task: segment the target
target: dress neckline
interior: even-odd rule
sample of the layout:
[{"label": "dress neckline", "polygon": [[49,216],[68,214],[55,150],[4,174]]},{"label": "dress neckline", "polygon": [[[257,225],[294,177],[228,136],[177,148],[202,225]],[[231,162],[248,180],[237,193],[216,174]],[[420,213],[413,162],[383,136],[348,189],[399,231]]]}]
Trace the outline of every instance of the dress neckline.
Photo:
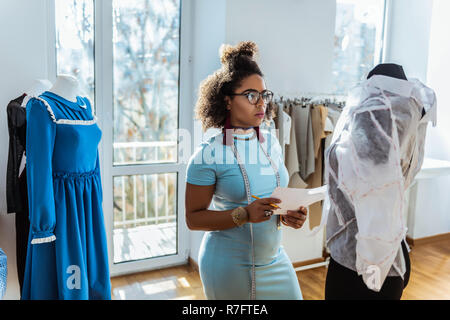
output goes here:
[{"label": "dress neckline", "polygon": [[254,140],[257,136],[256,131],[253,131],[253,132],[242,134],[233,134],[233,139],[236,140],[246,140],[244,141]]},{"label": "dress neckline", "polygon": [[[232,140],[235,142],[244,141],[242,142],[257,140],[257,136],[256,131],[251,131],[253,132],[246,133],[242,133],[238,134],[234,133],[232,135]],[[222,138],[223,138],[224,134],[223,132],[218,135],[219,136]]]},{"label": "dress neckline", "polygon": [[76,97],[77,101],[78,102],[75,102],[68,100],[61,96],[49,91],[45,91],[42,95],[44,95],[50,98],[58,101],[62,103],[72,109],[76,111],[82,111],[87,109],[86,103],[85,103],[83,99],[79,96]]}]

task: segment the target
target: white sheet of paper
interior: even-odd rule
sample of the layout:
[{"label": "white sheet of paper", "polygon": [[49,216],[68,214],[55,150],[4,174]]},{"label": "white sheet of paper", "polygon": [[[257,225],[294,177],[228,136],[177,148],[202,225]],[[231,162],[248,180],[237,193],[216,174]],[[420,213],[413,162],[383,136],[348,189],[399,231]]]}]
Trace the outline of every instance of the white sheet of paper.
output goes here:
[{"label": "white sheet of paper", "polygon": [[288,188],[277,187],[274,191],[270,197],[277,198],[283,202],[277,204],[281,209],[273,210],[274,214],[287,214],[287,210],[298,210],[302,206],[307,207],[312,204],[319,201],[323,200],[327,191],[327,185],[321,187],[312,189]]}]

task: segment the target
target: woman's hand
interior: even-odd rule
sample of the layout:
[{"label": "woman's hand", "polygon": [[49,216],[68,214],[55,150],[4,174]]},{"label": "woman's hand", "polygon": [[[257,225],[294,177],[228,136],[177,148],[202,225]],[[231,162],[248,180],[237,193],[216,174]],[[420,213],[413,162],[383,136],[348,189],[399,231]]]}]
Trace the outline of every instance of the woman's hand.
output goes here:
[{"label": "woman's hand", "polygon": [[286,215],[282,215],[281,218],[284,225],[297,229],[301,228],[306,220],[307,214],[307,210],[305,207],[301,206],[298,211],[288,210]]},{"label": "woman's hand", "polygon": [[249,216],[249,221],[247,222],[257,223],[269,220],[272,215],[274,210],[278,210],[278,208],[271,207],[270,203],[276,204],[277,203],[281,203],[281,200],[274,198],[261,198],[263,199],[258,199],[254,201],[244,209],[248,210],[247,211]]}]

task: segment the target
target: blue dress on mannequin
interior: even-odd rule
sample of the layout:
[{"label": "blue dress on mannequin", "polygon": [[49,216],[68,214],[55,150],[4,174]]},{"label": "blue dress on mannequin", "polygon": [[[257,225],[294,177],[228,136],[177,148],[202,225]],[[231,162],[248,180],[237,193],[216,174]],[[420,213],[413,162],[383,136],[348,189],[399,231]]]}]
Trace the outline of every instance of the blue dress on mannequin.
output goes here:
[{"label": "blue dress on mannequin", "polygon": [[[199,252],[199,270],[205,294],[207,299],[220,300],[242,300],[251,299],[252,271],[253,266],[250,223],[226,230],[205,232]],[[229,146],[223,145],[223,134],[219,134],[202,143],[190,159],[187,170],[187,182],[196,185],[216,185],[212,201],[213,206],[212,210],[222,211],[248,205],[242,172]],[[256,300],[271,299],[297,300],[302,298],[297,276],[290,260],[281,244],[281,229],[277,229],[277,218],[274,214],[269,221],[253,224],[254,245],[255,259]],[[261,198],[270,197],[277,184],[274,170],[265,156],[257,139],[251,134],[235,135],[241,139],[249,138],[249,140],[235,140],[234,143],[247,172],[251,193]],[[283,160],[281,147],[276,137],[268,131],[260,130],[265,138],[263,146],[279,171],[281,187],[287,187],[289,176]]]},{"label": "blue dress on mannequin", "polygon": [[95,299],[111,299],[111,290],[106,239],[102,206],[102,190],[99,163],[98,147],[101,137],[101,131],[97,125],[88,98],[77,97],[77,102],[72,102],[48,91],[27,103],[27,131],[26,146],[30,228],[29,239],[22,299],[72,299],[76,300]]}]

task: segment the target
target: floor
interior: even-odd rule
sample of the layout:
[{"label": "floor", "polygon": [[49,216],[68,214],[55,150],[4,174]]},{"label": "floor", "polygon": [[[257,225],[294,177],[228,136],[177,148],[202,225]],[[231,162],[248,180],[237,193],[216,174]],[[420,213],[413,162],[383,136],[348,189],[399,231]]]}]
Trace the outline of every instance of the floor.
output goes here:
[{"label": "floor", "polygon": [[[112,278],[113,299],[175,299],[192,300],[205,299],[200,279],[199,274],[188,265]],[[450,243],[450,239],[433,243],[421,244],[414,247],[410,253],[412,267],[410,281],[401,298],[407,300],[450,299]],[[297,273],[304,299],[309,300],[324,299],[324,286],[326,275],[326,267],[304,270]]]},{"label": "floor", "polygon": [[176,223],[159,223],[161,224],[154,225],[140,226],[132,228],[118,228],[114,229],[113,237],[114,243],[114,262],[117,263],[127,261],[139,260],[148,258],[175,254],[177,249],[176,246],[177,242],[176,235],[177,228]]}]

